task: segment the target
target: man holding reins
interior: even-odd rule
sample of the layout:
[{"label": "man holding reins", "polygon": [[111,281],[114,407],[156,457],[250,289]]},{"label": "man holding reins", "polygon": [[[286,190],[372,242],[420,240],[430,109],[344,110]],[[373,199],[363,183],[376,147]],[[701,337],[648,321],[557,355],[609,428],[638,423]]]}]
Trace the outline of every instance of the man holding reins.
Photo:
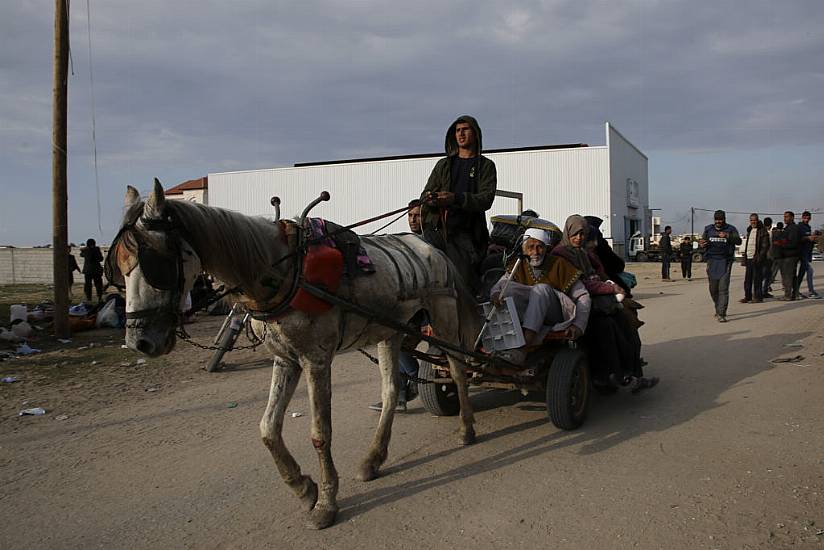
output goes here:
[{"label": "man holding reins", "polygon": [[439,160],[432,171],[422,195],[421,222],[424,240],[444,251],[457,268],[465,283],[477,294],[480,284],[478,267],[485,256],[489,237],[485,213],[491,207],[494,200],[497,183],[496,167],[493,161],[482,155],[482,132],[477,122],[472,116],[462,115],[450,125],[445,138],[446,157]]}]

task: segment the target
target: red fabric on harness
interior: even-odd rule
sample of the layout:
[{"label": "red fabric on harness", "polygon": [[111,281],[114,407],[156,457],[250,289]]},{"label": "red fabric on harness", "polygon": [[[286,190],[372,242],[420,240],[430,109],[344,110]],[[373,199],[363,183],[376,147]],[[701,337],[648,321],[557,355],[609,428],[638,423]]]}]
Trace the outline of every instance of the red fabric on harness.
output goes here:
[{"label": "red fabric on harness", "polygon": [[[335,248],[325,245],[310,245],[305,256],[303,264],[303,278],[307,283],[321,288],[331,293],[335,293],[338,289],[344,272],[344,263],[343,254]],[[334,306],[318,298],[299,288],[290,304],[291,308],[310,314],[320,314],[330,309]]]}]

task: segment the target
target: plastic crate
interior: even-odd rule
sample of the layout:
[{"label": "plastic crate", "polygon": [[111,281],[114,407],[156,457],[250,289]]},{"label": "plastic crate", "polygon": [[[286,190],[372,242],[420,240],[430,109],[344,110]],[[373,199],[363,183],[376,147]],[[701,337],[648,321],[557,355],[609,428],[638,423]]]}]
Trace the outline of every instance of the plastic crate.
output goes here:
[{"label": "plastic crate", "polygon": [[[513,297],[506,297],[501,305],[497,309],[484,330],[482,340],[484,348],[489,352],[506,350],[524,346],[525,342],[522,329]],[[494,307],[491,302],[482,303],[484,319]]]}]

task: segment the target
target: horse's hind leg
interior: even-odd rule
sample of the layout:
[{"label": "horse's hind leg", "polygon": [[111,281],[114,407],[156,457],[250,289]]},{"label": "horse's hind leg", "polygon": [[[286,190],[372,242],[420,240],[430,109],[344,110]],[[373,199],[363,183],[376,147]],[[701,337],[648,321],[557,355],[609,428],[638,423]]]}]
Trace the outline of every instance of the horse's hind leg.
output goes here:
[{"label": "horse's hind leg", "polygon": [[315,529],[322,529],[330,525],[334,522],[338,509],[336,498],[338,490],[338,475],[333,462],[331,452],[332,429],[331,420],[331,355],[322,360],[305,364],[312,421],[311,436],[313,445],[318,455],[320,466],[320,487],[317,502],[311,511],[308,526]]},{"label": "horse's hind leg", "polygon": [[280,475],[291,489],[297,494],[307,512],[313,508],[317,499],[317,486],[310,477],[301,474],[301,469],[287,448],[282,438],[282,431],[285,412],[292,397],[300,377],[301,370],[296,361],[276,357],[274,361],[272,381],[268,403],[260,425],[261,436],[264,443],[270,451],[274,459]]},{"label": "horse's hind leg", "polygon": [[399,354],[402,337],[399,333],[389,340],[378,343],[379,368],[381,373],[382,389],[381,393],[382,411],[372,444],[360,468],[359,478],[364,481],[369,481],[378,477],[380,467],[388,456],[388,446],[391,436],[391,429],[398,399],[399,383]]}]

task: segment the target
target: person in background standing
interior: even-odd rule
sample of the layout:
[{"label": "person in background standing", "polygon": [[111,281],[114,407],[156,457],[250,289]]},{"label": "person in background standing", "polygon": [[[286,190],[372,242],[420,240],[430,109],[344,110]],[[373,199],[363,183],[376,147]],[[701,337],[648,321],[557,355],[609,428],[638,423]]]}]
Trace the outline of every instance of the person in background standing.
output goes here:
[{"label": "person in background standing", "polygon": [[772,233],[773,229],[772,224],[772,218],[766,216],[763,221],[764,228],[768,238],[768,247],[765,254],[762,269],[762,298],[769,298],[773,296],[768,292],[771,290],[770,286],[772,282],[772,268],[773,264],[772,257]]},{"label": "person in background standing", "polygon": [[661,251],[662,273],[662,281],[670,281],[670,265],[672,253],[671,233],[672,231],[671,226],[666,226],[660,241],[659,246]]},{"label": "person in background standing", "polygon": [[758,303],[763,302],[763,267],[765,262],[766,254],[769,249],[769,236],[757,214],[753,212],[748,219],[750,223],[747,229],[742,262],[746,269],[744,285],[745,295],[739,302],[743,303],[753,302]]},{"label": "person in background standing", "polygon": [[798,263],[800,252],[800,233],[798,225],[794,221],[794,214],[791,210],[784,213],[784,228],[780,239],[773,238],[773,245],[778,247],[774,256],[775,260],[779,265],[784,289],[784,296],[777,299],[784,301],[792,301],[797,299],[795,286],[796,272],[796,267]]},{"label": "person in background standing", "polygon": [[802,220],[798,225],[800,234],[799,255],[800,264],[797,276],[795,282],[795,293],[798,298],[807,298],[800,291],[800,287],[806,274],[809,297],[813,299],[820,299],[814,288],[813,279],[814,271],[812,265],[812,252],[819,232],[813,232],[810,225],[811,215],[810,211],[804,211],[801,216]]},{"label": "person in background standing", "polygon": [[692,255],[693,253],[693,244],[690,236],[685,236],[680,244],[679,248],[682,277],[691,282]]},{"label": "person in background standing", "polygon": [[72,298],[72,292],[74,281],[73,273],[76,271],[80,273],[81,271],[78,264],[76,259],[71,252],[71,245],[67,247],[68,259],[68,283],[69,297]]},{"label": "person in background standing", "polygon": [[715,306],[715,317],[720,322],[727,322],[726,315],[729,299],[729,288],[732,265],[734,261],[735,247],[742,242],[737,229],[726,222],[726,216],[724,210],[717,210],[714,214],[714,224],[706,226],[698,245],[706,250],[705,255],[709,285],[709,290]]},{"label": "person in background standing", "polygon": [[86,246],[82,248],[80,254],[84,261],[82,272],[85,280],[84,285],[84,291],[87,302],[92,302],[92,285],[93,283],[98,297],[98,301],[102,301],[103,287],[102,279],[103,271],[102,263],[104,258],[100,249],[96,244],[96,240],[89,238],[86,243]]}]

